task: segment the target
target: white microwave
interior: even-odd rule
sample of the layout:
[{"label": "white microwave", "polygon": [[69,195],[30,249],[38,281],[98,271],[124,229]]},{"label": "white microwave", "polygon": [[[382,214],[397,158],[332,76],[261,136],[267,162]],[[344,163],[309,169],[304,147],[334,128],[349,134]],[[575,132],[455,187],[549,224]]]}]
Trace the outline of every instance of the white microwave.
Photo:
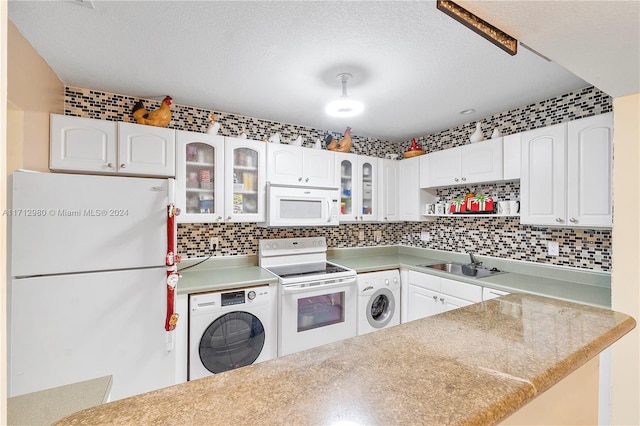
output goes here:
[{"label": "white microwave", "polygon": [[338,189],[329,189],[272,185],[267,182],[267,221],[258,225],[269,227],[327,226],[334,226],[339,224],[340,193]]}]

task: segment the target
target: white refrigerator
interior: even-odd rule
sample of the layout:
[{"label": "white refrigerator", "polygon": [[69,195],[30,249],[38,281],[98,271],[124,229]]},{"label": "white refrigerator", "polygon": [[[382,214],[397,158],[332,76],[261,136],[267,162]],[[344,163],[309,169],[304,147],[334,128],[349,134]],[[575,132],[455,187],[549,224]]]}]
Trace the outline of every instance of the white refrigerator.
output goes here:
[{"label": "white refrigerator", "polygon": [[170,344],[171,336],[165,329],[167,306],[167,268],[165,264],[168,242],[167,211],[173,180],[163,179],[42,173],[19,171],[13,174],[10,186],[12,203],[9,211],[10,281],[8,296],[8,393],[13,396],[112,374],[111,401],[174,384],[175,356]]}]

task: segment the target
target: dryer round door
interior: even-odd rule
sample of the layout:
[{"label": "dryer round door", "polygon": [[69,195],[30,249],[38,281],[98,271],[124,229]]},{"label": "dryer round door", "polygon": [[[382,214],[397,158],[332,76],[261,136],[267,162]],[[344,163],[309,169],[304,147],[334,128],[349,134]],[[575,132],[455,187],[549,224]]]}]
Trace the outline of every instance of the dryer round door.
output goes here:
[{"label": "dryer round door", "polygon": [[392,292],[386,288],[381,288],[371,295],[368,301],[366,309],[366,314],[368,322],[373,328],[383,328],[391,321],[395,308],[395,298]]},{"label": "dryer round door", "polygon": [[263,324],[256,316],[244,311],[234,311],[221,316],[211,323],[203,333],[199,346],[199,357],[205,368],[213,373],[219,373],[252,364],[259,356],[264,346],[265,340],[265,332]]}]

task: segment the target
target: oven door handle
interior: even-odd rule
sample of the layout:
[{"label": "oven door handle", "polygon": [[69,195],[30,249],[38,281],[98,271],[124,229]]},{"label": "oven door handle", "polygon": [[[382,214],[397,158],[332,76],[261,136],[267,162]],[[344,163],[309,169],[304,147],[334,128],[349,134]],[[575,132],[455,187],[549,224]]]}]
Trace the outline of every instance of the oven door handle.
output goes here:
[{"label": "oven door handle", "polygon": [[346,285],[351,285],[357,283],[357,278],[353,278],[330,280],[324,280],[320,281],[286,285],[282,286],[282,290],[283,294],[290,294],[301,293],[309,291],[321,290],[334,288],[338,287],[342,287]]}]

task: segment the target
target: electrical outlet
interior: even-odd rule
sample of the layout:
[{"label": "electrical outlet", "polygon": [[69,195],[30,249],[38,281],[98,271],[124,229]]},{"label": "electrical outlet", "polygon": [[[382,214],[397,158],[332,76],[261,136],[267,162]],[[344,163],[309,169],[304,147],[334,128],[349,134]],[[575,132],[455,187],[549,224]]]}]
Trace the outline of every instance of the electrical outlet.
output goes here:
[{"label": "electrical outlet", "polygon": [[558,256],[559,254],[559,243],[555,241],[549,241],[548,244],[548,255],[553,256]]},{"label": "electrical outlet", "polygon": [[420,240],[425,242],[429,242],[431,240],[431,236],[429,232],[421,232],[420,236]]},{"label": "electrical outlet", "polygon": [[212,250],[219,249],[219,242],[218,237],[210,237],[210,245],[209,249]]},{"label": "electrical outlet", "polygon": [[374,236],[375,242],[380,242],[382,236],[381,231],[374,231]]},{"label": "electrical outlet", "polygon": [[359,235],[359,240],[363,240],[365,239],[365,235],[364,231],[359,231],[358,237]]}]

